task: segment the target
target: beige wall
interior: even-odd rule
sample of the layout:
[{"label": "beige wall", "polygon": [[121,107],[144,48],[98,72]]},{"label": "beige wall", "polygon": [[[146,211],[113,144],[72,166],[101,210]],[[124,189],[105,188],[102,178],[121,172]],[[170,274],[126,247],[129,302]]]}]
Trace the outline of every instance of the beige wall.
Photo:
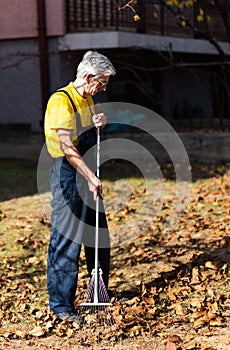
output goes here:
[{"label": "beige wall", "polygon": [[[9,39],[24,38],[37,37],[38,34],[37,29],[37,0],[8,0],[6,1],[0,1],[0,39]],[[46,8],[47,30],[47,34],[50,36],[58,36],[64,34],[64,0],[46,0]]]}]

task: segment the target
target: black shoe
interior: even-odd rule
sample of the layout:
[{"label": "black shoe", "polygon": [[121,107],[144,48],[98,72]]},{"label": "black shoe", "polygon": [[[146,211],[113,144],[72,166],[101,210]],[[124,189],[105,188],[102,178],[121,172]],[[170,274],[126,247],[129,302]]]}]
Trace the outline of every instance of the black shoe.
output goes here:
[{"label": "black shoe", "polygon": [[125,297],[122,298],[117,301],[121,304],[123,304],[128,301],[132,299],[130,299]]},{"label": "black shoe", "polygon": [[82,319],[81,318],[81,317],[72,312],[61,312],[63,313],[58,313],[57,315],[60,320],[65,321],[75,322],[80,323]]},{"label": "black shoe", "polygon": [[110,290],[108,289],[107,291],[109,298],[110,299],[114,297],[114,293]]}]

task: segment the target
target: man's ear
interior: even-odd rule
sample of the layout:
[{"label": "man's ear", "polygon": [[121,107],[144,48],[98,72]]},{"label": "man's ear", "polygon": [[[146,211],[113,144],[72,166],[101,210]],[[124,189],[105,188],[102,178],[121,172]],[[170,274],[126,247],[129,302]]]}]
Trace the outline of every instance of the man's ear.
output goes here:
[{"label": "man's ear", "polygon": [[92,80],[93,76],[93,74],[89,73],[85,76],[86,83],[87,82],[88,83]]}]

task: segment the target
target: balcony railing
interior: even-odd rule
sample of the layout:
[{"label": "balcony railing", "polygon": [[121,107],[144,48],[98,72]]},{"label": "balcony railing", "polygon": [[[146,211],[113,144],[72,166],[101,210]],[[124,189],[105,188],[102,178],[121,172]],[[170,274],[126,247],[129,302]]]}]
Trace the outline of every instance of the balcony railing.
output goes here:
[{"label": "balcony railing", "polygon": [[[116,30],[159,35],[193,38],[194,36],[192,30],[179,24],[179,20],[163,5],[160,0],[139,0],[136,9],[141,19],[140,21],[134,21],[133,17],[134,13],[128,8],[119,11],[115,0],[66,0],[66,28],[68,33]],[[223,41],[227,41],[227,33],[219,13],[214,6],[210,5],[206,10],[207,14],[210,19],[208,25],[210,34],[219,40]],[[197,10],[194,6],[186,9],[185,16],[189,18],[192,25],[200,30],[204,30],[204,22],[197,22]]]}]

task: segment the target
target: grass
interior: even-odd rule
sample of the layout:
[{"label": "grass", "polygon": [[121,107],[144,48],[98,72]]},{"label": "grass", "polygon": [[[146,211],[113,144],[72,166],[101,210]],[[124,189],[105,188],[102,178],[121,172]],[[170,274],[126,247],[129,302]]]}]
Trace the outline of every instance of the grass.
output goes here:
[{"label": "grass", "polygon": [[11,159],[7,160],[0,160],[0,188],[1,200],[5,200],[14,197],[18,197],[22,196],[31,195],[37,192],[37,188],[36,173],[37,165],[32,162],[26,161],[14,160]]},{"label": "grass", "polygon": [[[176,183],[173,179],[173,170],[170,165],[163,166],[164,178],[164,199],[162,207],[156,215],[152,215],[153,207],[152,193],[146,194],[143,178],[136,168],[123,162],[108,162],[102,169],[105,202],[107,207],[108,222],[114,239],[121,243],[112,246],[112,254],[110,288],[115,292],[114,303],[119,325],[119,335],[113,343],[101,342],[90,345],[75,337],[71,337],[74,331],[73,327],[62,323],[58,324],[49,311],[47,300],[46,279],[46,266],[47,250],[50,233],[50,224],[41,206],[36,187],[36,165],[28,161],[0,160],[0,280],[1,286],[0,309],[0,349],[65,349],[72,350],[88,348],[95,349],[151,349],[166,350],[166,345],[174,349],[198,349],[227,350],[229,346],[230,289],[229,260],[229,196],[230,180],[228,167],[200,166],[193,167],[193,180],[190,203],[181,217],[177,227],[164,228],[172,208]],[[87,288],[88,282],[83,252],[81,256],[78,295],[82,295]],[[139,211],[145,200],[147,216],[140,215]],[[154,180],[151,184],[154,194],[159,184]],[[118,303],[118,299],[124,299],[123,305]]]}]

